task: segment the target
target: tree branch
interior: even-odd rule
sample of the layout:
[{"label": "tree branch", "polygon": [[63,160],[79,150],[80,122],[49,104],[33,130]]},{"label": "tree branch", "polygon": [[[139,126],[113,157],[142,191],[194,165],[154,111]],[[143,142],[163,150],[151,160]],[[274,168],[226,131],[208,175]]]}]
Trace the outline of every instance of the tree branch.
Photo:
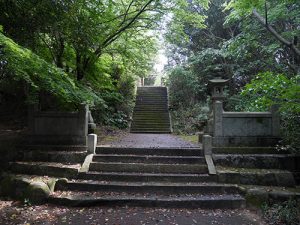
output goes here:
[{"label": "tree branch", "polygon": [[105,47],[113,42],[116,38],[117,37],[123,32],[129,28],[138,18],[147,8],[154,0],[149,0],[141,9],[136,15],[131,18],[129,22],[114,33],[107,38],[99,48],[95,51],[95,55],[97,55],[98,56],[101,52],[102,48]]},{"label": "tree branch", "polygon": [[273,27],[266,23],[266,20],[258,13],[256,9],[255,8],[252,12],[252,13],[258,20],[261,24],[265,26],[268,31],[278,40],[283,44],[287,46],[288,47],[293,50],[293,51],[296,55],[300,56],[300,50],[292,43],[294,42],[290,42],[280,35]]}]

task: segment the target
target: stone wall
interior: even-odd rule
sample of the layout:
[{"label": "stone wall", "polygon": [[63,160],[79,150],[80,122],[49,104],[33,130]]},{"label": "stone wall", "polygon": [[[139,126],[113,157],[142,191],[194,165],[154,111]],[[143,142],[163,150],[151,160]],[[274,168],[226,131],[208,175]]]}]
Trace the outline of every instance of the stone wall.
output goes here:
[{"label": "stone wall", "polygon": [[37,106],[32,106],[29,111],[29,136],[27,141],[31,144],[50,144],[54,145],[58,144],[73,145],[87,145],[88,123],[88,111],[89,111],[87,106],[83,106],[76,112],[50,112],[40,111]]},{"label": "stone wall", "polygon": [[213,107],[213,115],[209,130],[212,130],[211,134],[213,138],[213,146],[272,146],[276,144],[279,140],[280,126],[280,121],[277,107],[273,106],[270,112],[224,112],[222,102],[216,101]]}]

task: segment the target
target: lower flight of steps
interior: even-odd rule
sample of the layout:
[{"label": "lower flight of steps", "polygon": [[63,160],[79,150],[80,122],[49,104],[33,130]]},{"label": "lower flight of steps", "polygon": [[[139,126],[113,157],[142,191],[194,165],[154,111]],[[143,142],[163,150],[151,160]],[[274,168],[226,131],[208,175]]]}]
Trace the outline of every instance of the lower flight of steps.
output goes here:
[{"label": "lower flight of steps", "polygon": [[171,133],[170,118],[168,108],[168,95],[166,87],[138,87],[137,91],[137,95],[136,102],[133,114],[133,120],[131,126],[131,133]]},{"label": "lower flight of steps", "polygon": [[36,175],[45,176],[60,177],[73,178],[77,177],[81,165],[85,158],[87,154],[87,147],[83,146],[65,146],[61,145],[57,146],[53,145],[34,145],[30,146],[25,146],[22,150],[19,160],[9,163],[10,171],[17,174],[21,174]]},{"label": "lower flight of steps", "polygon": [[201,149],[197,148],[126,148],[104,147],[97,147],[96,152],[90,164],[88,172],[80,173],[77,179],[69,180],[62,180],[57,183],[55,192],[49,201],[57,204],[77,206],[98,205],[115,205],[173,207],[202,208],[240,208],[245,206],[245,200],[240,189],[236,185],[216,183],[216,177],[208,175],[208,169]]},{"label": "lower flight of steps", "polygon": [[295,156],[284,151],[279,151],[272,147],[221,147],[217,148],[213,148],[213,159],[217,169],[220,182],[247,185],[277,186],[288,187],[294,187],[296,183],[295,181],[293,172],[297,170],[297,161]]}]

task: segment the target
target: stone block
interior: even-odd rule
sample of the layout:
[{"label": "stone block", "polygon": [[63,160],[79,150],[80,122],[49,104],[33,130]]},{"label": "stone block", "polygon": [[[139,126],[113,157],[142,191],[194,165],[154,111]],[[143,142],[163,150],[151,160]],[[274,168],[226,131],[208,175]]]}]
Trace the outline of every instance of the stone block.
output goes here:
[{"label": "stone block", "polygon": [[203,138],[203,143],[204,155],[212,155],[212,137],[209,135],[204,135]]},{"label": "stone block", "polygon": [[290,172],[284,172],[280,173],[276,173],[275,176],[277,183],[278,186],[290,187],[294,187],[296,184],[295,185],[295,180],[293,174]]},{"label": "stone block", "polygon": [[88,154],[95,154],[97,143],[97,135],[95,134],[89,134],[88,137]]},{"label": "stone block", "polygon": [[37,181],[30,183],[30,184],[27,189],[25,196],[26,197],[30,200],[30,202],[37,204],[45,202],[49,196],[51,192],[47,184],[41,181]]},{"label": "stone block", "polygon": [[250,190],[249,190],[245,197],[246,197],[247,206],[250,207],[260,208],[264,203],[268,202],[268,192],[267,194],[264,190],[256,189],[252,189]]}]

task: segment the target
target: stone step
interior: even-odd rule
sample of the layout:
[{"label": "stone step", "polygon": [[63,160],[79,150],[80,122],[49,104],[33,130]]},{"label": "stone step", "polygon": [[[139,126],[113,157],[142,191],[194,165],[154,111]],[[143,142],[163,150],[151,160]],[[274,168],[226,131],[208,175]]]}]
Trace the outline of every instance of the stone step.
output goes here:
[{"label": "stone step", "polygon": [[136,129],[131,129],[130,132],[133,133],[159,133],[157,134],[162,133],[171,133],[171,130],[169,129],[163,129],[157,128],[159,129],[151,128],[134,128]]},{"label": "stone step", "polygon": [[98,181],[80,180],[76,180],[68,181],[62,180],[57,182],[55,187],[55,191],[61,190],[80,191],[92,191],[97,192],[108,191],[120,193],[124,192],[127,193],[140,193],[174,194],[180,194],[178,193],[192,194],[196,193],[203,194],[239,194],[243,193],[241,189],[237,186],[228,184],[208,183],[169,183],[165,182],[161,183],[157,182],[114,182]]},{"label": "stone step", "polygon": [[152,134],[168,134],[172,133],[171,130],[167,131],[159,131],[145,130],[130,130],[130,133],[137,133]]},{"label": "stone step", "polygon": [[141,121],[147,123],[169,123],[170,121],[169,122],[169,117],[163,118],[154,118],[144,117],[140,117],[134,116],[133,118],[133,122],[137,121],[137,122]]},{"label": "stone step", "polygon": [[133,120],[132,125],[136,124],[151,125],[168,125],[169,127],[170,123],[169,120],[165,119],[166,120],[154,120],[141,119],[137,120]]},{"label": "stone step", "polygon": [[50,162],[60,162],[65,163],[63,162],[72,163],[83,163],[84,160],[87,153],[86,151],[82,152],[78,151],[73,152],[71,151],[52,151],[54,152],[46,151],[31,151],[29,152],[24,152],[23,162],[24,161],[31,161]]},{"label": "stone step", "polygon": [[150,106],[152,105],[147,106],[143,105],[144,106],[135,106],[134,110],[137,111],[163,111],[167,112],[168,111],[168,107],[166,106]]},{"label": "stone step", "polygon": [[133,123],[131,126],[131,130],[137,130],[141,129],[143,130],[147,130],[151,129],[150,130],[154,129],[165,130],[169,132],[170,130],[170,125],[168,124],[149,124],[137,123]]},{"label": "stone step", "polygon": [[78,172],[81,166],[80,164],[67,164],[48,162],[10,162],[10,170],[15,173],[26,174],[34,175],[51,176],[58,177],[75,178],[78,174]]},{"label": "stone step", "polygon": [[97,146],[96,150],[96,154],[107,154],[128,155],[147,155],[168,156],[203,156],[203,150],[199,148],[183,148],[185,147],[179,148],[165,148],[167,147],[161,148],[135,148],[117,147],[113,147]]},{"label": "stone step", "polygon": [[155,124],[159,125],[163,124],[168,125],[170,124],[169,120],[152,120],[146,119],[148,120],[144,119],[137,119],[132,122],[134,123],[138,123],[151,124],[155,125]]},{"label": "stone step", "polygon": [[160,112],[153,113],[149,114],[151,113],[146,114],[146,112],[144,115],[144,112],[138,111],[137,112],[133,114],[133,121],[136,120],[148,120],[163,121],[168,122],[169,120],[169,116],[168,114],[163,112],[159,113]]},{"label": "stone step", "polygon": [[213,147],[213,149],[212,149],[214,154],[287,154],[290,152],[284,151],[279,151],[275,149],[277,148],[271,147]]},{"label": "stone step", "polygon": [[196,156],[163,156],[143,155],[125,155],[105,154],[97,154],[93,156],[93,162],[116,162],[137,163],[158,163],[156,164],[165,163],[186,164],[191,164],[195,163],[200,164],[205,164],[206,162],[204,157]]},{"label": "stone step", "polygon": [[140,98],[136,100],[136,105],[138,106],[147,105],[160,106],[164,106],[162,105],[168,106],[168,100],[163,98]]},{"label": "stone step", "polygon": [[159,164],[137,163],[123,163],[103,162],[92,162],[89,167],[89,171],[110,172],[130,172],[153,173],[200,173],[198,174],[208,173],[207,165],[201,164]]},{"label": "stone step", "polygon": [[167,96],[138,96],[136,100],[136,102],[142,103],[145,102],[152,102],[157,104],[158,103],[164,103],[168,102],[168,100]]},{"label": "stone step", "polygon": [[150,121],[148,122],[153,121],[159,123],[169,123],[169,116],[164,116],[166,117],[161,116],[158,114],[159,115],[151,116],[145,116],[137,115],[133,115],[133,122],[136,121],[146,121],[144,122]]},{"label": "stone step", "polygon": [[158,87],[138,87],[137,92],[142,92],[144,93],[151,92],[149,93],[160,92],[158,91],[163,92],[167,92],[167,91],[166,87],[156,88]]},{"label": "stone step", "polygon": [[136,104],[137,106],[148,105],[146,106],[150,105],[154,106],[161,105],[168,105],[167,102],[168,104],[168,100],[160,99],[162,100],[154,99],[148,99],[150,100],[144,99],[138,99],[136,100]]},{"label": "stone step", "polygon": [[26,146],[22,146],[22,150],[23,149],[27,151],[42,151],[46,152],[47,151],[51,152],[55,151],[66,152],[82,152],[87,151],[87,146],[68,145],[24,145]]},{"label": "stone step", "polygon": [[160,111],[151,110],[147,111],[138,111],[133,113],[133,116],[141,115],[143,116],[147,115],[145,116],[152,116],[150,115],[158,116],[162,118],[167,117],[165,118],[169,118],[169,114],[168,111]]},{"label": "stone step", "polygon": [[286,170],[272,169],[259,169],[239,168],[223,167],[217,166],[218,176],[219,182],[224,183],[230,183],[248,185],[253,185],[272,186],[276,186],[295,187],[295,180],[292,173]]},{"label": "stone step", "polygon": [[138,129],[147,130],[152,130],[157,131],[155,130],[161,131],[161,130],[165,131],[169,131],[170,129],[170,124],[145,124],[140,122],[136,123],[138,122],[133,122],[131,126],[131,129],[140,130]]},{"label": "stone step", "polygon": [[168,93],[144,93],[138,92],[137,94],[137,98],[135,99],[146,98],[161,98],[168,99],[167,94]]},{"label": "stone step", "polygon": [[170,124],[167,122],[156,122],[152,121],[154,122],[144,121],[146,122],[140,121],[134,121],[136,122],[132,122],[131,127],[131,128],[135,127],[139,128],[140,127],[145,127],[149,126],[154,127],[161,127],[165,128],[170,129]]},{"label": "stone step", "polygon": [[136,100],[137,103],[140,104],[147,103],[155,105],[162,104],[167,104],[168,102],[168,101],[167,97],[138,97]]},{"label": "stone step", "polygon": [[217,180],[217,176],[211,176],[207,174],[185,174],[163,173],[135,173],[113,172],[95,172],[89,171],[91,172],[84,173],[80,173],[78,176],[79,179],[89,180],[110,181],[136,182],[190,182],[188,183],[195,182],[201,183],[206,182],[216,182]]},{"label": "stone step", "polygon": [[166,127],[170,127],[170,123],[165,121],[160,122],[152,121],[145,121],[140,120],[132,122],[131,127],[138,126],[136,127],[141,126],[154,126],[158,127],[161,126]]},{"label": "stone step", "polygon": [[137,90],[138,93],[152,93],[159,92],[166,93],[167,91],[168,90],[164,87],[160,88],[149,87],[145,88],[144,87],[140,88],[140,86]]},{"label": "stone step", "polygon": [[135,127],[131,127],[131,132],[132,130],[139,131],[157,131],[170,132],[170,126],[165,126],[165,125],[161,127],[162,126],[157,126],[143,125],[145,126]]},{"label": "stone step", "polygon": [[274,154],[216,154],[212,156],[215,163],[216,164],[222,166],[236,167],[241,168],[245,168],[268,169],[283,169],[294,170],[295,167],[296,169],[296,161],[294,156],[292,155]]},{"label": "stone step", "polygon": [[142,118],[138,118],[138,119],[134,117],[132,123],[133,124],[141,123],[145,124],[149,124],[153,125],[151,124],[163,125],[170,124],[170,123],[169,119],[165,118],[165,119],[160,118],[162,119],[156,119]]},{"label": "stone step", "polygon": [[163,102],[161,103],[157,103],[157,102],[153,104],[145,104],[145,102],[136,102],[135,108],[159,108],[168,109],[168,105],[167,104]]},{"label": "stone step", "polygon": [[191,195],[183,195],[178,194],[173,196],[163,196],[155,194],[143,195],[135,196],[137,195],[129,195],[125,193],[114,193],[110,192],[106,193],[98,193],[74,192],[60,192],[56,195],[52,195],[49,200],[50,203],[58,205],[71,206],[82,206],[125,206],[123,205],[134,207],[151,207],[174,208],[192,208],[215,209],[237,209],[244,208],[246,204],[244,199],[241,195],[235,194],[227,194],[223,195],[218,194],[206,195],[197,194]]}]

